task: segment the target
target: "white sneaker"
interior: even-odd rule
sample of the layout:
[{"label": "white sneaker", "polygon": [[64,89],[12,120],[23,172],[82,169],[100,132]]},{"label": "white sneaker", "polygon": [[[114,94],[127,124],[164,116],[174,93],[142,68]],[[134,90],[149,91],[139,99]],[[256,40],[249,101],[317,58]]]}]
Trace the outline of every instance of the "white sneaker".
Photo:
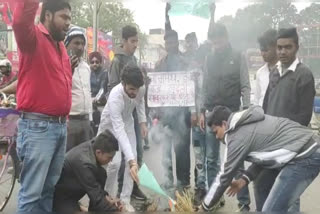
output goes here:
[{"label": "white sneaker", "polygon": [[135,210],[133,206],[129,203],[125,203],[124,206],[126,212],[135,212]]}]

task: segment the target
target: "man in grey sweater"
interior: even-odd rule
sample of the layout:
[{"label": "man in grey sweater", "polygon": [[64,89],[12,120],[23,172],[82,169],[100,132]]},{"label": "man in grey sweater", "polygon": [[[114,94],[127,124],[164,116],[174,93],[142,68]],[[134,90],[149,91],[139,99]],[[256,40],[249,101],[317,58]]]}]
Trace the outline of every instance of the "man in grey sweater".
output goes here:
[{"label": "man in grey sweater", "polygon": [[[280,29],[277,38],[277,52],[279,60],[274,70],[270,74],[270,79],[268,88],[264,99],[263,108],[266,114],[278,117],[284,117],[299,123],[304,126],[308,126],[311,119],[315,92],[314,78],[310,69],[298,59],[297,54],[299,47],[299,40],[296,28],[289,28],[287,29]],[[279,172],[271,169],[261,171],[259,178],[255,179],[255,194],[257,211],[261,211],[262,207]],[[299,200],[289,209],[293,212],[299,212],[300,208],[300,200]]]},{"label": "man in grey sweater", "polygon": [[[218,139],[226,144],[226,148],[224,165],[221,169],[211,187],[202,204],[202,208],[207,211],[212,210],[229,185],[231,184],[228,194],[233,195],[248,183],[256,177],[263,168],[276,169],[280,171],[272,188],[262,209],[263,212],[270,211],[287,212],[290,206],[294,203],[317,176],[320,169],[320,151],[319,146],[320,138],[307,128],[295,122],[285,118],[281,118],[265,115],[262,108],[258,106],[254,106],[244,111],[232,114],[231,110],[226,107],[218,106],[214,109],[208,120],[208,124]],[[245,160],[254,163],[242,176],[239,181],[232,181],[239,168]]]}]

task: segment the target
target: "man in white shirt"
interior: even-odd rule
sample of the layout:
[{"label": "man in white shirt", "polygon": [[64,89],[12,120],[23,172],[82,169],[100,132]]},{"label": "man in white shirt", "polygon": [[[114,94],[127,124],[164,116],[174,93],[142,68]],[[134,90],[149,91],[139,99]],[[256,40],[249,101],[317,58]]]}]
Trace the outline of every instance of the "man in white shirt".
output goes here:
[{"label": "man in white shirt", "polygon": [[92,129],[91,131],[90,121],[92,121],[92,106],[91,97],[90,76],[91,72],[90,70],[90,66],[86,63],[82,57],[83,55],[86,43],[86,39],[84,31],[80,28],[76,27],[72,27],[67,34],[65,41],[65,45],[70,56],[74,55],[78,57],[79,62],[78,66],[74,70],[72,81],[72,106],[70,111],[68,124],[67,131],[67,151],[79,144],[87,141],[91,139],[92,135]]},{"label": "man in white shirt", "polygon": [[121,153],[124,153],[125,163],[125,168],[123,185],[120,197],[124,204],[125,210],[130,212],[134,212],[134,208],[130,204],[130,198],[133,187],[133,181],[138,182],[137,174],[138,166],[137,161],[136,138],[134,126],[134,122],[132,114],[135,108],[136,108],[138,119],[141,129],[141,133],[143,138],[147,137],[147,132],[144,95],[145,91],[142,72],[138,66],[128,64],[123,70],[121,79],[121,83],[114,87],[109,94],[108,101],[102,113],[100,125],[98,131],[98,135],[107,129],[111,131],[114,134],[118,141],[120,146],[120,151],[116,154],[114,158],[107,168],[107,172],[108,176],[106,184],[106,191],[113,197],[115,197],[117,192],[117,181],[118,173],[121,163]]},{"label": "man in white shirt", "polygon": [[258,39],[258,41],[263,59],[266,63],[266,64],[259,69],[256,74],[256,85],[254,93],[254,104],[257,105],[262,106],[263,104],[264,97],[269,84],[269,79],[270,73],[274,69],[277,62],[278,62],[277,49],[277,31],[273,29],[269,29],[261,35]]}]

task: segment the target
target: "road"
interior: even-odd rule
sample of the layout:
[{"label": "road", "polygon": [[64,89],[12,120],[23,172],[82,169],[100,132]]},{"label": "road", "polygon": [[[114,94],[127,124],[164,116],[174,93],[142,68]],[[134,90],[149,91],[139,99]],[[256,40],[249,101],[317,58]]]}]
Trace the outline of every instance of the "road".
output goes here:
[{"label": "road", "polygon": [[[320,211],[320,201],[319,197],[320,183],[320,178],[318,177],[306,191],[303,195],[301,201],[301,211],[308,213],[316,213],[316,211]],[[144,152],[144,159],[146,163],[149,168],[154,174],[156,178],[160,183],[164,178],[163,172],[161,164],[161,146],[158,144],[151,144],[150,150]],[[17,197],[19,186],[19,184],[16,184],[12,197],[4,211],[3,214],[11,214],[15,213],[17,204]],[[224,212],[233,212],[237,210],[237,202],[235,198],[230,198],[226,196],[226,206],[218,210]],[[254,200],[252,200],[251,206],[251,210],[255,210]],[[250,184],[250,192],[252,197],[252,187]],[[191,180],[194,181],[193,173]],[[192,156],[192,158],[192,164],[194,161]],[[192,181],[192,187],[194,184]],[[221,149],[224,150],[223,146]],[[194,164],[191,165],[194,167]],[[223,154],[223,152],[220,153]],[[253,199],[253,197],[250,198]]]}]

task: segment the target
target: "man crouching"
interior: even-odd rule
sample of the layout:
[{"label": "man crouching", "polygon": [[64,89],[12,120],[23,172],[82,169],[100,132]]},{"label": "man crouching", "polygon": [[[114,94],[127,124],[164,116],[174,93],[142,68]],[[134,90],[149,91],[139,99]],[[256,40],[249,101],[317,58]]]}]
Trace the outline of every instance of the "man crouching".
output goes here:
[{"label": "man crouching", "polygon": [[55,189],[54,200],[54,211],[60,214],[68,213],[69,214],[80,211],[79,201],[83,196],[87,194],[90,200],[89,205],[89,211],[103,212],[118,211],[122,211],[122,206],[119,200],[110,198],[104,190],[105,183],[107,176],[106,172],[103,166],[109,163],[113,158],[117,150],[119,150],[118,141],[110,131],[106,130],[90,141],[76,146],[67,153],[60,179]]}]

